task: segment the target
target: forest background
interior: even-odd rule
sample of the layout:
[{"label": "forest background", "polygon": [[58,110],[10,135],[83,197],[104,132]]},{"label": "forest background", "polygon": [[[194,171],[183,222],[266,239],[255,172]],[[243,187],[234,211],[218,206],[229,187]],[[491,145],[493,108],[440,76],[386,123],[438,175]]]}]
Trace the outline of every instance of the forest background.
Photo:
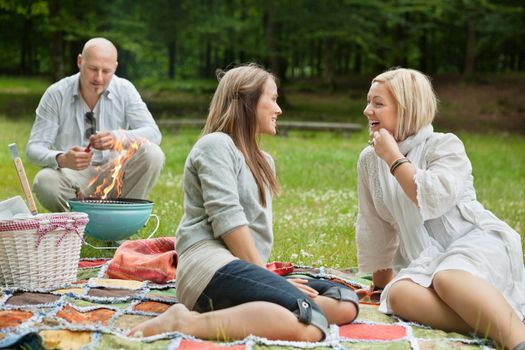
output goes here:
[{"label": "forest background", "polygon": [[[37,76],[54,81],[77,71],[76,58],[87,38],[105,36],[117,45],[119,52],[118,74],[133,81],[143,90],[156,117],[197,114],[201,117],[206,110],[207,99],[195,98],[202,93],[212,93],[216,85],[215,70],[246,62],[258,62],[279,76],[283,87],[280,101],[291,112],[288,117],[302,119],[362,121],[360,110],[334,111],[321,105],[313,115],[293,112],[298,103],[289,100],[287,92],[318,92],[335,95],[344,92],[357,99],[365,95],[370,77],[390,67],[400,66],[418,69],[432,76],[443,104],[441,125],[448,128],[493,129],[525,133],[523,86],[523,72],[525,68],[525,2],[518,0],[172,0],[133,1],[129,0],[91,1],[83,0],[0,0],[0,75]],[[40,96],[38,92],[27,105],[33,110]],[[169,93],[173,89],[191,94],[176,97]]]},{"label": "forest background", "polygon": [[[138,88],[156,119],[205,118],[211,96],[217,84],[216,71],[247,62],[258,62],[280,78],[280,103],[284,110],[283,120],[361,123],[364,129],[349,138],[339,134],[297,132],[279,140],[262,140],[276,158],[284,193],[276,201],[276,248],[273,258],[317,265],[347,266],[356,264],[353,241],[356,206],[355,189],[355,161],[366,140],[366,121],[362,114],[370,79],[386,69],[397,66],[415,68],[431,76],[440,100],[440,112],[435,123],[436,129],[457,132],[464,141],[473,163],[478,195],[485,205],[522,234],[525,218],[525,119],[525,2],[518,0],[154,0],[145,1],[123,0],[94,1],[80,0],[0,0],[0,135],[4,144],[16,141],[22,152],[34,117],[34,111],[45,88],[54,81],[78,71],[76,57],[87,39],[101,35],[115,42],[119,52],[118,75],[131,80]],[[198,135],[198,130],[180,131],[176,134],[163,128],[163,149],[169,156],[161,180],[151,196],[162,219],[160,234],[172,235],[182,212],[181,172],[185,156]],[[0,199],[20,193],[6,148],[1,153]],[[37,169],[26,162],[27,171],[32,179]]]}]

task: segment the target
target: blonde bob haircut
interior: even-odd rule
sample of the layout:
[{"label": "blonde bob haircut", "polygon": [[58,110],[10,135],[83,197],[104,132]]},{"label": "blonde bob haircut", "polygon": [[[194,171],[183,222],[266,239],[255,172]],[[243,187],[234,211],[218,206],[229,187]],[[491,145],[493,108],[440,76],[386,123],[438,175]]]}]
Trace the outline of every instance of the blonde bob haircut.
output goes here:
[{"label": "blonde bob haircut", "polygon": [[388,90],[394,98],[397,104],[397,124],[396,133],[394,136],[397,141],[402,141],[408,137],[416,133],[422,128],[432,123],[437,111],[437,107],[438,101],[429,78],[425,75],[417,70],[402,68],[394,68],[383,73],[375,77],[372,82],[384,83]]},{"label": "blonde bob haircut", "polygon": [[279,187],[274,171],[258,145],[256,109],[266,83],[269,78],[277,82],[276,77],[256,64],[248,64],[225,71],[218,71],[217,75],[219,83],[212,99],[206,122],[201,135],[217,132],[224,132],[232,138],[237,148],[241,151],[258,187],[262,205],[266,207],[265,187],[269,189],[272,196],[278,193]]}]

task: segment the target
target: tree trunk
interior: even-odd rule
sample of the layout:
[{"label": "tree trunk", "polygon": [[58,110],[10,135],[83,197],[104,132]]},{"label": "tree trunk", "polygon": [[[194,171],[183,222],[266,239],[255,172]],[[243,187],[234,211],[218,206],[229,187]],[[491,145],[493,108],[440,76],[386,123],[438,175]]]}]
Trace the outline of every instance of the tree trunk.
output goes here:
[{"label": "tree trunk", "polygon": [[223,67],[232,66],[236,63],[235,60],[235,51],[233,47],[229,45],[227,47],[222,50],[224,50],[223,61]]},{"label": "tree trunk", "polygon": [[[239,56],[240,63],[245,63],[246,57],[245,49],[244,40],[246,34],[243,31],[238,37]],[[247,15],[246,1],[245,0],[241,0],[241,4],[240,5],[241,8],[240,19],[243,24],[246,21]]]},{"label": "tree trunk", "polygon": [[335,89],[335,40],[332,38],[326,38],[324,42],[323,59],[323,72],[322,76],[323,78],[323,82],[328,85],[330,91],[333,92]]},{"label": "tree trunk", "polygon": [[[263,16],[262,18],[268,56],[267,59],[268,63],[268,67],[283,83],[286,78],[285,72],[286,70],[286,65],[279,52],[278,38],[279,32],[279,27],[275,20],[276,2],[273,0],[266,0],[264,3]],[[278,93],[281,106],[287,106],[289,105],[284,91],[281,86],[278,86]]]},{"label": "tree trunk", "polygon": [[309,61],[310,59],[309,65],[310,69],[309,70],[309,77],[315,76],[317,73],[316,71],[317,63],[316,59],[317,55],[317,49],[316,42],[314,39],[310,39],[309,46],[308,44],[309,52]]},{"label": "tree trunk", "polygon": [[[54,29],[51,34],[52,62],[53,66],[52,71],[52,77],[55,82],[65,76],[64,51],[64,43],[63,34],[61,30]],[[60,6],[59,1],[55,0],[50,0],[48,4],[50,23],[55,24],[61,20],[59,18],[60,14]]]},{"label": "tree trunk", "polygon": [[419,65],[419,69],[423,72],[429,73],[428,70],[428,58],[429,54],[428,49],[428,42],[427,31],[423,30],[420,37],[419,46],[420,50]]},{"label": "tree trunk", "polygon": [[204,51],[203,60],[201,68],[201,77],[207,77],[211,65],[212,55],[212,50],[209,38],[207,38],[205,43],[204,46]]},{"label": "tree trunk", "polygon": [[346,46],[343,50],[343,56],[341,64],[341,73],[346,75],[347,74],[349,73],[350,69],[350,52]]},{"label": "tree trunk", "polygon": [[[77,56],[82,50],[85,43],[83,40],[78,40],[70,41],[64,46],[64,54],[69,58],[65,61],[64,75],[68,75],[74,72],[78,71],[77,60],[76,61]],[[125,76],[124,72],[125,72],[126,68],[126,64],[122,63],[118,67],[119,75]],[[120,61],[125,62],[120,56]]]},{"label": "tree trunk", "polygon": [[218,68],[225,69],[226,65],[222,62],[224,62],[224,50],[220,47],[218,45],[214,45],[212,49],[212,56],[211,63],[209,64],[206,76],[207,77],[215,75],[215,70]]},{"label": "tree trunk", "polygon": [[175,79],[176,71],[176,41],[174,40],[168,44],[168,78],[171,80]]},{"label": "tree trunk", "polygon": [[469,21],[467,28],[467,34],[465,50],[465,54],[464,69],[463,74],[468,77],[473,74],[475,65],[475,55],[476,37],[476,33],[472,21]]},{"label": "tree trunk", "polygon": [[429,66],[429,74],[433,74],[437,72],[437,56],[435,47],[436,43],[436,30],[434,29],[433,28],[430,34],[430,44],[428,45],[431,49],[427,51],[429,56],[428,62]]},{"label": "tree trunk", "polygon": [[315,64],[316,70],[316,76],[321,76],[322,72],[322,61],[323,53],[322,55],[323,47],[322,42],[319,40],[317,40],[316,43],[316,66]]},{"label": "tree trunk", "polygon": [[[396,62],[395,60],[394,65],[399,65],[403,67],[408,67],[408,56],[407,43],[409,39],[407,37],[407,32],[402,24],[397,24],[395,32],[395,41],[398,45],[395,51]],[[382,69],[388,68],[392,63],[387,61],[384,55],[379,56],[383,59],[383,65]],[[404,17],[408,17],[408,13],[407,15]]]},{"label": "tree trunk", "polygon": [[355,45],[354,55],[353,72],[357,74],[360,74],[362,70],[362,50],[361,46],[357,45],[356,47]]},{"label": "tree trunk", "polygon": [[30,74],[31,66],[31,62],[29,57],[29,53],[31,49],[31,34],[32,36],[31,30],[32,24],[31,26],[31,21],[29,18],[25,18],[24,21],[22,40],[20,50],[20,58],[19,69],[21,74],[25,75]]}]

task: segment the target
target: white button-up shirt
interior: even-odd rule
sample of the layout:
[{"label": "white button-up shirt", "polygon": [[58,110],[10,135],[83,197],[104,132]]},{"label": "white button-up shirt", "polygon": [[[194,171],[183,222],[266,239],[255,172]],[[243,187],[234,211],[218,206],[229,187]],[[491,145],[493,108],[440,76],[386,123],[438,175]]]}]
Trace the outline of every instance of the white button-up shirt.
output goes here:
[{"label": "white button-up shirt", "polygon": [[[56,156],[75,146],[87,147],[89,141],[85,136],[85,113],[90,110],[79,93],[79,82],[80,72],[72,76],[67,77],[55,83],[48,88],[42,97],[36,111],[36,117],[26,149],[26,155],[30,161],[40,166],[58,168]],[[127,137],[131,139],[141,137],[159,145],[161,140],[161,133],[152,116],[133,84],[127,80],[114,75],[107,89],[101,96],[95,109],[97,131],[102,130],[110,131],[118,138]],[[109,152],[103,151],[101,163],[107,161]]]}]

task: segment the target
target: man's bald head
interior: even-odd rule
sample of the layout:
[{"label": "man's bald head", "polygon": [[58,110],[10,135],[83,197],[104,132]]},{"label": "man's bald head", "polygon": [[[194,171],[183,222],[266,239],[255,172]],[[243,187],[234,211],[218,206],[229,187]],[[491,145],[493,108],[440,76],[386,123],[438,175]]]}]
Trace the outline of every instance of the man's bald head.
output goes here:
[{"label": "man's bald head", "polygon": [[117,50],[113,43],[105,38],[100,37],[98,38],[93,38],[87,41],[84,46],[81,55],[85,57],[87,55],[95,51],[98,53],[105,55],[109,55],[114,56],[115,61],[117,61]]}]

